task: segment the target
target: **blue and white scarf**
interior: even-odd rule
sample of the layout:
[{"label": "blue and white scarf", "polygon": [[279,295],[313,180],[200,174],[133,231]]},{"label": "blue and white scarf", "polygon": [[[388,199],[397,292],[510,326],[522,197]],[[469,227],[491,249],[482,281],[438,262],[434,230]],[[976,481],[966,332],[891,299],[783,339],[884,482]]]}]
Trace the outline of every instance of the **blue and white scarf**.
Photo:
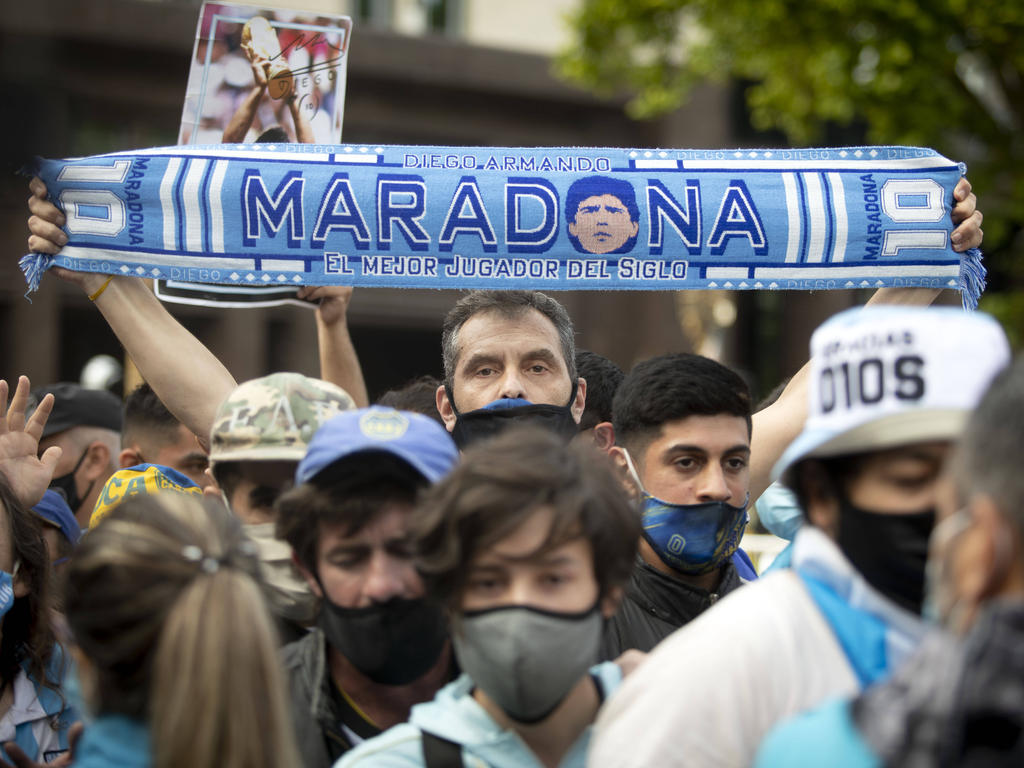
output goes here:
[{"label": "blue and white scarf", "polygon": [[950,243],[952,192],[965,168],[929,149],[902,147],[757,150],[647,150],[544,148],[531,149],[287,144],[157,148],[70,160],[40,160],[33,169],[47,184],[52,200],[66,213],[69,242],[55,259],[32,254],[22,261],[32,290],[50,263],[74,270],[234,285],[342,285],[429,288],[632,289],[825,289],[912,286],[962,289],[966,306],[974,306],[984,284],[979,252],[957,255]]}]

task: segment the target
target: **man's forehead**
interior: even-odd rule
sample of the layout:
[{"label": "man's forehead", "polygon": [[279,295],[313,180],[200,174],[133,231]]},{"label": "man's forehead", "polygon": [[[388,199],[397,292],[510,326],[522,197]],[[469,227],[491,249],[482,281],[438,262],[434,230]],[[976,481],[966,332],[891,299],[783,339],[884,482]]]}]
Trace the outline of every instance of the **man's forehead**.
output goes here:
[{"label": "man's forehead", "polygon": [[548,349],[561,358],[560,343],[557,329],[551,320],[534,308],[527,308],[523,311],[510,315],[493,310],[488,310],[474,314],[462,325],[457,336],[458,348],[457,360],[461,361],[469,355],[483,353],[494,354],[512,351],[520,353],[531,350]]},{"label": "man's forehead", "polygon": [[727,450],[740,447],[749,447],[750,440],[747,422],[744,417],[727,414],[719,414],[710,416],[696,415],[669,421],[662,425],[657,437],[652,442],[652,446],[660,450],[669,450],[678,445],[687,445],[700,447],[708,451]]}]

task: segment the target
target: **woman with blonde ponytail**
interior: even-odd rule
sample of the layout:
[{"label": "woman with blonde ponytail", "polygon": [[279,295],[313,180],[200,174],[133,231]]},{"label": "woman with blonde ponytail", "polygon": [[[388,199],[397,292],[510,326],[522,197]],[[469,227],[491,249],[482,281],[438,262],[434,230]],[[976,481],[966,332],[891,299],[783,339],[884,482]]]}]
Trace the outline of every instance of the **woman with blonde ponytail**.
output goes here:
[{"label": "woman with blonde ponytail", "polygon": [[76,768],[107,766],[153,766],[159,768],[275,768],[298,765],[273,626],[259,589],[257,554],[237,523],[221,506],[179,494],[167,493],[128,499],[84,538],[69,567],[66,606],[68,622],[77,646],[74,650],[85,706],[96,714],[95,722],[87,726],[75,758]]}]

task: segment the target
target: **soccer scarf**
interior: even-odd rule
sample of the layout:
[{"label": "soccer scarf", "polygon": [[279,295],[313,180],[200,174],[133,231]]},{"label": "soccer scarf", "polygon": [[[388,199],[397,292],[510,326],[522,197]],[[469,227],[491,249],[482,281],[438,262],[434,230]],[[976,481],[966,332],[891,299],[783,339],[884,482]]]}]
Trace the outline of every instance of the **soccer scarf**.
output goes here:
[{"label": "soccer scarf", "polygon": [[952,192],[965,168],[929,149],[905,147],[751,150],[655,150],[263,144],[146,149],[71,160],[38,160],[34,168],[67,218],[68,243],[57,258],[30,255],[21,260],[32,291],[51,263],[74,270],[195,282],[246,285],[341,285],[421,288],[638,289],[826,289],[913,286],[961,289],[965,306],[975,306],[984,284],[979,251],[957,255],[950,243]]}]

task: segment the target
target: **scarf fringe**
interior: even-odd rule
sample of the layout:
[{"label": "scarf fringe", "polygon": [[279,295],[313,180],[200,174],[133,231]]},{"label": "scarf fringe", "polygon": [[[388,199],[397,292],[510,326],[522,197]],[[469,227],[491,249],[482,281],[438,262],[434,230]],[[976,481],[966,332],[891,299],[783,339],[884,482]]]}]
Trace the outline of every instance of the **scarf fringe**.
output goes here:
[{"label": "scarf fringe", "polygon": [[987,271],[983,264],[983,259],[981,249],[973,248],[964,253],[961,259],[959,282],[959,287],[961,291],[962,304],[965,310],[976,311],[981,295],[985,288]]},{"label": "scarf fringe", "polygon": [[38,290],[43,274],[55,263],[55,257],[46,254],[36,253],[32,253],[24,256],[19,260],[19,266],[24,274],[28,287],[24,296],[31,303],[30,294]]}]

